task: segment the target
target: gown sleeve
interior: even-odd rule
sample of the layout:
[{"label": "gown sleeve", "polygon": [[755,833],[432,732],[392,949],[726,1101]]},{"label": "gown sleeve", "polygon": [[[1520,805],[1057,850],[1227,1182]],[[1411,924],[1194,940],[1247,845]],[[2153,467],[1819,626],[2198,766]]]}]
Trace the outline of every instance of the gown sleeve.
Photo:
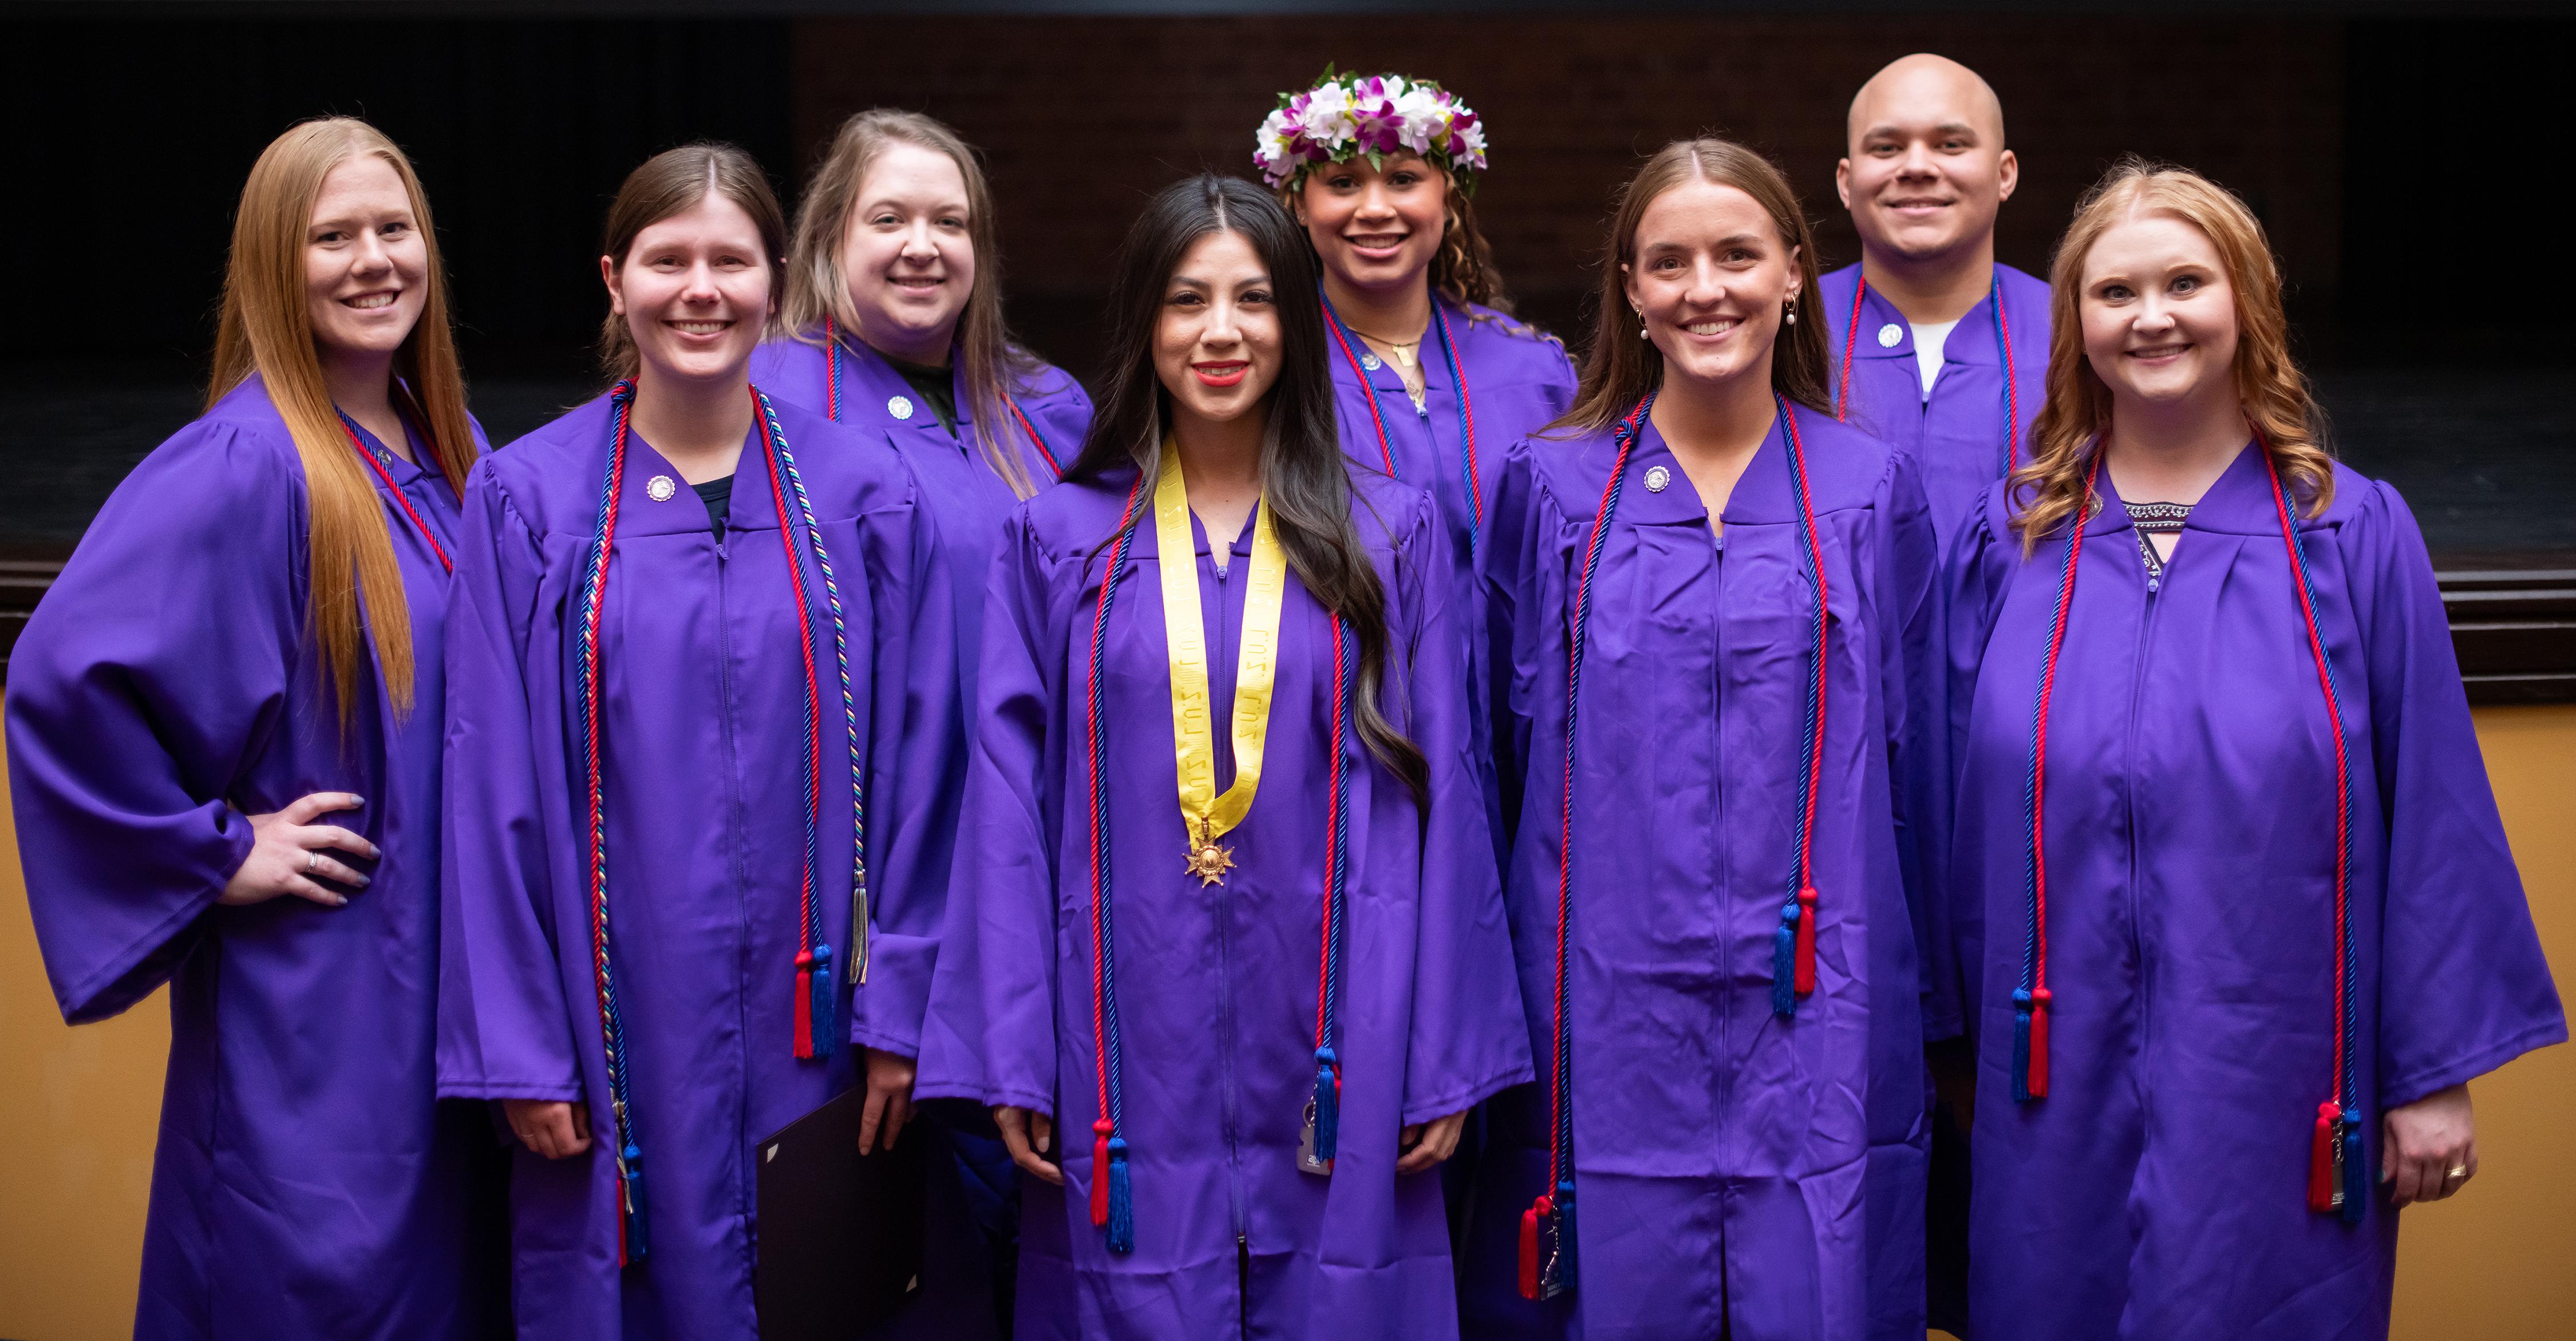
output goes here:
[{"label": "gown sleeve", "polygon": [[1947,818],[1944,802],[1948,733],[1943,695],[1939,551],[1920,478],[1909,456],[1893,453],[1884,501],[1887,529],[1879,547],[1876,606],[1884,623],[1878,633],[1898,859],[1918,949],[1925,1039],[1932,1042],[1956,1036],[1963,1030],[1957,963],[1934,948],[1946,941],[1947,912],[1940,897],[1941,854],[1947,851]]},{"label": "gown sleeve", "polygon": [[254,836],[232,793],[285,715],[303,629],[303,485],[291,452],[236,425],[200,420],[160,447],[116,490],[15,644],[6,696],[6,737],[16,831],[35,929],[60,1012],[73,1024],[118,1015],[167,980],[208,931],[205,915],[251,850]]},{"label": "gown sleeve", "polygon": [[1942,745],[1934,811],[1942,819],[1935,850],[1927,857],[1927,867],[1936,873],[1928,919],[1931,941],[1925,952],[1927,979],[1947,986],[1962,1029],[1972,1030],[1978,1018],[1978,990],[1984,925],[1983,884],[1962,868],[1978,855],[1963,849],[1958,828],[1958,783],[1977,686],[1988,642],[2014,568],[2020,561],[2018,537],[1996,533],[1992,507],[1982,500],[1953,538],[1942,566],[1939,659]]},{"label": "gown sleeve", "polygon": [[531,713],[536,702],[561,701],[550,656],[531,665],[532,629],[556,613],[539,609],[543,562],[537,536],[492,476],[488,458],[469,476],[446,625],[447,706],[437,1086],[440,1098],[576,1100],[581,1093],[553,923],[555,856],[549,850],[548,807],[570,804],[572,798],[548,795],[539,775],[541,740]]},{"label": "gown sleeve", "polygon": [[2401,1106],[2500,1066],[2523,1052],[2568,1038],[2563,1011],[2539,943],[2484,766],[2434,573],[2417,524],[2393,488],[2375,483],[2341,536],[2366,649],[2376,782],[2388,828],[2388,871],[2382,925],[2378,1057],[2381,1109]]},{"label": "gown sleeve", "polygon": [[1469,661],[1458,611],[1452,553],[1426,495],[1399,550],[1398,621],[1389,656],[1405,658],[1407,729],[1429,765],[1429,813],[1423,817],[1413,1006],[1402,1121],[1412,1125],[1460,1112],[1501,1089],[1534,1077],[1480,778],[1466,716]]},{"label": "gown sleeve", "polygon": [[953,841],[957,831],[961,716],[952,576],[940,555],[933,515],[907,473],[908,506],[868,514],[861,524],[875,606],[876,639],[867,802],[871,929],[865,982],[854,993],[850,1037],[860,1045],[916,1058],[940,945]]},{"label": "gown sleeve", "polygon": [[1056,1082],[1056,868],[1047,817],[1061,808],[1049,798],[1049,707],[1055,694],[1045,667],[1060,661],[1059,636],[1048,617],[1053,571],[1023,509],[1007,524],[988,581],[959,839],[948,894],[946,934],[924,1032],[917,1093],[923,1098],[950,1097],[1053,1113]]}]

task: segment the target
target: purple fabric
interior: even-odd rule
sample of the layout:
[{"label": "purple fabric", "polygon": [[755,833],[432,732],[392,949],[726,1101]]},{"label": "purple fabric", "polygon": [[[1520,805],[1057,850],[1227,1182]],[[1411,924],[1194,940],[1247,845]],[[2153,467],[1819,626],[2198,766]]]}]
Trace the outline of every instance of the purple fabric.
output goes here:
[{"label": "purple fabric", "polygon": [[[864,344],[846,339],[839,365],[839,419],[871,444],[890,445],[912,470],[937,521],[942,558],[953,579],[963,701],[971,703],[986,574],[1003,527],[1020,500],[990,464],[976,436],[973,405],[962,374],[962,356],[952,358],[957,431],[949,433],[906,380]],[[1091,419],[1092,404],[1080,384],[1059,369],[1042,365],[1026,380],[1036,389],[1014,396],[1056,463],[1028,446],[1016,422],[1003,425],[1003,440],[1020,446],[1019,462],[1033,487],[1048,488],[1080,452]],[[764,344],[752,359],[752,378],[775,396],[820,415],[825,413],[827,362],[823,348],[782,337]],[[899,396],[911,406],[910,418],[897,418],[888,407]]]},{"label": "purple fabric", "polygon": [[[1021,1338],[1442,1337],[1457,1333],[1451,1265],[1437,1174],[1394,1177],[1399,1126],[1457,1112],[1531,1073],[1464,718],[1466,657],[1450,601],[1458,589],[1428,496],[1357,472],[1353,513],[1387,587],[1393,655],[1384,699],[1431,765],[1431,813],[1349,738],[1351,920],[1337,1046],[1342,1063],[1341,1159],[1329,1180],[1296,1171],[1297,1131],[1313,1079],[1331,686],[1328,618],[1291,574],[1261,791],[1230,843],[1237,865],[1222,888],[1204,888],[1183,870],[1154,525],[1141,520],[1111,616],[1102,698],[1126,1123],[1134,1185],[1135,1252],[1113,1257],[1088,1216],[1095,1114],[1088,768],[1080,747],[1101,547],[1116,529],[1132,470],[1064,487],[1032,499],[1011,522],[991,576],[972,756],[947,937],[925,1042],[919,1093],[1025,1106],[1055,1115],[1068,1187],[1025,1181],[1018,1329]],[[1200,584],[1215,701],[1231,701],[1249,550],[1248,526],[1220,580],[1200,536]],[[1249,1294],[1237,1290],[1238,1242],[1249,1257]]]},{"label": "purple fabric", "polygon": [[[384,511],[407,600],[415,652],[415,709],[398,716],[376,686],[368,657],[345,739],[327,661],[305,631],[307,504],[300,456],[261,382],[253,377],[147,457],[115,491],[16,644],[6,700],[12,795],[34,922],[57,1000],[68,1022],[109,1018],[171,982],[171,1043],[135,1327],[138,1337],[303,1336],[410,1338],[483,1336],[499,1299],[477,1272],[477,1251],[499,1228],[472,1220],[477,1169],[492,1163],[493,1136],[476,1111],[443,1112],[433,1099],[443,621],[449,582],[432,550],[389,496]],[[214,904],[254,841],[246,816],[333,789],[364,796],[364,808],[324,817],[379,844],[382,863],[334,853],[374,879],[336,910],[289,896],[242,908]],[[443,480],[368,440],[414,509],[452,552],[459,501]]]},{"label": "purple fabric", "polygon": [[[2051,705],[2046,805],[2052,1029],[2048,1097],[2012,1103],[2013,1006],[2028,924],[2024,801],[2036,690],[2066,551],[2062,533],[2024,560],[1996,487],[1958,536],[1948,564],[1952,734],[1960,772],[1950,892],[1980,1048],[1970,1298],[1977,1341],[2068,1337],[2334,1339],[2386,1336],[2398,1217],[2376,1196],[2358,1227],[2306,1209],[2309,1138],[2318,1104],[2332,1097],[2334,747],[2261,454],[2247,450],[2198,504],[2154,591],[2116,489],[2101,475]],[[2381,1159],[2380,1114],[2567,1035],[2484,772],[2433,573],[2416,524],[2394,491],[2338,467],[2332,507],[2300,528],[2353,758],[2351,899],[2368,1167]]]},{"label": "purple fabric", "polygon": [[[587,776],[577,751],[580,684],[573,671],[576,595],[596,519],[611,416],[602,397],[490,457],[469,485],[450,644],[448,953],[440,993],[439,1088],[443,1096],[584,1101],[596,1143],[588,1154],[556,1162],[518,1151],[513,1194],[517,1321],[523,1337],[745,1338],[753,1334],[754,1143],[849,1086],[859,1072],[855,1048],[800,1062],[791,1053],[806,807],[801,772],[806,687],[779,521],[756,427],[745,445],[722,547],[694,490],[682,486],[655,502],[653,480],[678,474],[640,435],[630,442],[601,642],[612,949],[646,1180],[649,1256],[620,1274],[607,1092],[591,966],[585,847],[575,827]],[[833,560],[848,623],[867,784],[872,961],[866,985],[838,988],[849,1040],[912,1055],[938,942],[954,793],[944,783],[956,735],[950,599],[916,483],[899,458],[783,402],[776,407]],[[823,790],[816,886],[827,941],[848,962],[851,909],[848,758],[821,582],[803,558],[824,693]]]},{"label": "purple fabric", "polygon": [[[1594,580],[1573,795],[1569,1010],[1578,1278],[1571,1294],[1531,1304],[1516,1289],[1518,1219],[1548,1182],[1549,1081],[1498,1100],[1463,1281],[1466,1332],[1487,1337],[1921,1338],[1926,1134],[1917,837],[1938,794],[1933,539],[1910,462],[1851,427],[1799,411],[1830,597],[1829,676],[1816,837],[1817,987],[1788,1022],[1771,1013],[1773,937],[1795,883],[1799,766],[1814,609],[1782,431],[1775,426],[1725,506],[1723,537],[1651,423],[1635,449]],[[1567,655],[1574,586],[1616,449],[1606,433],[1519,443],[1505,467],[1483,581],[1508,694],[1496,707],[1508,743],[1507,790],[1523,811],[1506,888],[1532,1042],[1543,1076],[1551,1070]]]},{"label": "purple fabric", "polygon": [[[1945,548],[1989,486],[2004,474],[2006,389],[1999,362],[1992,297],[1983,298],[1960,319],[1943,344],[1943,367],[1927,401],[1922,390],[1913,334],[1906,317],[1875,289],[1862,302],[1857,342],[1848,340],[1853,297],[1862,269],[1856,264],[1822,276],[1819,286],[1836,392],[1847,348],[1851,356],[1847,419],[1916,460],[1938,539]],[[2045,402],[2051,323],[2050,288],[2045,281],[1998,263],[2009,329],[2017,413],[2013,436],[2026,460],[2028,428]],[[1880,333],[1892,325],[1898,337],[1893,345],[1881,345]]]}]

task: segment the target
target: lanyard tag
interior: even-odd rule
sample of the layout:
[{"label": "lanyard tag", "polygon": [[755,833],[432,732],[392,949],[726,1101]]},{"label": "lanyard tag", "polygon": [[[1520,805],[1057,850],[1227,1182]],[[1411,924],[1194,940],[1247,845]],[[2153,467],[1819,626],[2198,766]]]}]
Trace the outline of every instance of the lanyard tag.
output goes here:
[{"label": "lanyard tag", "polygon": [[1304,1106],[1298,1153],[1298,1168],[1301,1173],[1329,1178],[1332,1172],[1332,1162],[1319,1158],[1316,1152],[1317,1138],[1317,1113],[1314,1101],[1310,1098]]},{"label": "lanyard tag", "polygon": [[1562,1237],[1565,1218],[1560,1210],[1545,1217],[1540,1228],[1544,1258],[1544,1264],[1540,1277],[1540,1299],[1550,1299],[1565,1293],[1567,1287],[1563,1267]]}]

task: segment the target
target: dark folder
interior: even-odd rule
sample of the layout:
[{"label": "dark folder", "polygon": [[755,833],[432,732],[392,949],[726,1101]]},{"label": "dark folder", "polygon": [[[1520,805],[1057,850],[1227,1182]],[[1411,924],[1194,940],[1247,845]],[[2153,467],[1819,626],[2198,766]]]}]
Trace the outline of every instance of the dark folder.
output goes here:
[{"label": "dark folder", "polygon": [[890,1318],[918,1293],[924,1261],[925,1171],[923,1135],[917,1122],[909,1123],[895,1150],[861,1156],[856,1145],[867,1092],[860,1084],[763,1140],[756,1149],[758,1213],[755,1302],[762,1341],[850,1341]]}]

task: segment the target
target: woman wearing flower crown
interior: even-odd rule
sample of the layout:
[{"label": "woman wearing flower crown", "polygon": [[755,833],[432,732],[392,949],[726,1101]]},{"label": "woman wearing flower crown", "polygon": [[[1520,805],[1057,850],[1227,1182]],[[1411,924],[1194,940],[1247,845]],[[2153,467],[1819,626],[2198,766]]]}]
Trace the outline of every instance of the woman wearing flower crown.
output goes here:
[{"label": "woman wearing flower crown", "polygon": [[2128,160],[2086,196],[2055,255],[2047,405],[2032,428],[2027,463],[1990,489],[1954,535],[1946,575],[1957,825],[1948,881],[1978,1056],[1968,1305],[1978,1341],[2189,1337],[2359,1341],[2387,1336],[2401,1206],[2455,1195],[2479,1169],[2467,1081],[2568,1033],[2484,769],[2433,569],[2416,523],[2395,491],[2334,462],[2288,340],[2279,267],[2253,211],[2199,174]]},{"label": "woman wearing flower crown", "polygon": [[[1473,190],[1488,161],[1483,124],[1475,112],[1436,82],[1338,73],[1329,70],[1312,88],[1282,98],[1256,135],[1255,164],[1304,230],[1319,263],[1330,365],[1344,450],[1356,461],[1430,492],[1437,502],[1461,578],[1470,574],[1491,512],[1505,448],[1560,416],[1574,400],[1576,375],[1561,343],[1514,319],[1474,211]],[[1484,661],[1472,603],[1466,612],[1475,669],[1470,721],[1476,757],[1489,756]],[[1506,839],[1502,815],[1489,794],[1488,809],[1498,843]]]},{"label": "woman wearing flower crown", "polygon": [[1624,190],[1611,232],[1581,396],[1559,432],[1515,445],[1503,467],[1484,571],[1498,682],[1497,734],[1527,741],[1525,774],[1504,779],[1522,817],[1505,887],[1541,1082],[1495,1101],[1463,1277],[1464,1330],[1478,1337],[1922,1338],[1925,1144],[1917,841],[1938,795],[1934,536],[1912,461],[1832,416],[1812,241],[1796,198],[1776,167],[1736,143],[1703,138],[1666,146]]},{"label": "woman wearing flower crown", "polygon": [[[773,317],[785,223],[761,169],[737,148],[701,144],[665,151],[631,173],[610,208],[602,269],[612,307],[601,338],[615,387],[487,459],[469,482],[448,641],[448,869],[439,1066],[442,1095],[500,1101],[520,1142],[512,1194],[515,1307],[522,1336],[752,1338],[755,1141],[852,1086],[917,1030],[944,903],[945,867],[922,856],[955,734],[952,605],[914,473],[862,433],[767,395],[746,370]],[[890,1145],[892,1122],[861,1138]]]},{"label": "woman wearing flower crown", "polygon": [[1459,1331],[1437,1164],[1453,1150],[1469,1106],[1531,1074],[1488,839],[1466,749],[1464,655],[1446,541],[1429,495],[1359,467],[1340,452],[1307,247],[1285,212],[1250,183],[1204,175],[1168,187],[1145,209],[1117,263],[1103,408],[1063,484],[1024,504],[1008,524],[991,577],[959,856],[921,1066],[921,1094],[990,1104],[1024,1174],[1019,1337],[1438,1341]]}]

